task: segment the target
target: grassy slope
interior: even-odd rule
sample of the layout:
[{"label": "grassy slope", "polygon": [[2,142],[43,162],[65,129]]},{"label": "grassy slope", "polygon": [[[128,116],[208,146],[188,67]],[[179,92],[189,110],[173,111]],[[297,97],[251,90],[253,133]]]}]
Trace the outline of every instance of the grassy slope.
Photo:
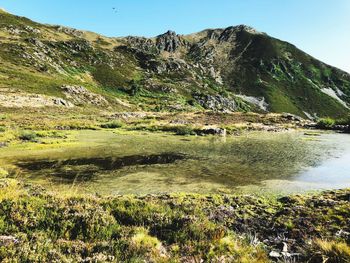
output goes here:
[{"label": "grassy slope", "polygon": [[[349,112],[345,108],[334,99],[321,92],[320,88],[340,86],[346,95],[350,95],[350,78],[346,73],[325,64],[315,59],[288,43],[270,37],[265,35],[257,35],[243,32],[238,35],[240,45],[233,55],[237,55],[242,53],[238,69],[231,67],[227,73],[227,81],[233,84],[234,90],[256,96],[264,96],[270,105],[270,110],[274,112],[288,112],[303,116],[305,111],[312,114],[316,113],[320,116],[328,116],[339,117],[344,116]],[[234,85],[238,81],[238,85]]]},{"label": "grassy slope", "polygon": [[[346,115],[349,111],[334,99],[322,93],[318,88],[332,86],[341,88],[346,95],[350,97],[350,78],[345,73],[321,63],[289,44],[267,36],[253,34],[243,31],[237,34],[237,44],[208,41],[208,51],[212,48],[218,51],[214,56],[214,67],[223,73],[224,83],[220,84],[194,66],[197,62],[195,55],[199,52],[199,62],[206,66],[207,60],[202,57],[207,49],[182,48],[174,56],[183,59],[190,67],[186,66],[157,74],[152,68],[163,63],[174,65],[171,59],[165,58],[171,54],[159,54],[133,48],[122,38],[118,39],[108,38],[89,32],[69,32],[56,27],[39,24],[24,18],[19,17],[0,11],[0,87],[10,87],[29,92],[64,97],[60,88],[63,84],[82,85],[94,92],[105,96],[115,110],[131,110],[115,102],[115,97],[129,101],[132,105],[132,109],[138,108],[143,110],[162,111],[176,110],[189,111],[204,109],[194,102],[193,94],[217,94],[234,97],[232,91],[255,96],[264,96],[270,105],[269,110],[275,112],[289,112],[304,116],[304,111],[311,114],[316,113],[320,116],[340,117]],[[186,36],[187,40],[194,44],[206,35],[202,33],[194,37]],[[242,104],[238,110],[257,110],[252,105],[244,104],[236,99],[238,104]],[[21,31],[15,34],[9,33],[9,29]],[[40,34],[32,31],[28,27],[40,30]],[[310,78],[314,83],[310,84]]]},{"label": "grassy slope", "polygon": [[268,253],[273,250],[281,253],[284,241],[290,253],[302,253],[297,257],[299,261],[320,262],[328,257],[330,262],[347,262],[350,258],[350,247],[344,243],[349,241],[350,194],[349,190],[330,192],[314,195],[264,198],[251,196],[206,195],[186,195],[180,194],[138,197],[131,196],[115,197],[60,197],[46,193],[43,189],[29,186],[24,187],[16,181],[2,178],[0,200],[0,235],[14,236],[19,242],[0,247],[0,259],[5,262],[11,260],[34,262],[62,262],[86,260],[137,262],[145,261],[162,262],[191,260],[198,263],[202,259],[206,262],[269,262]]}]

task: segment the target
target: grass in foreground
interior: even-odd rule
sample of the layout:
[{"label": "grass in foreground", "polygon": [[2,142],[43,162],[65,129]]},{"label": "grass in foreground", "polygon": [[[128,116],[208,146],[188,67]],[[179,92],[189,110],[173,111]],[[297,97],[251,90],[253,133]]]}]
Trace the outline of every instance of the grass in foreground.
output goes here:
[{"label": "grass in foreground", "polygon": [[332,191],[320,194],[279,198],[266,198],[250,196],[173,194],[156,196],[152,195],[140,197],[132,196],[104,197],[80,196],[63,198],[46,192],[39,187],[25,186],[15,180],[1,179],[0,204],[0,261],[5,262],[168,262],[240,262],[302,261],[317,262],[350,262],[350,223],[350,190]]}]

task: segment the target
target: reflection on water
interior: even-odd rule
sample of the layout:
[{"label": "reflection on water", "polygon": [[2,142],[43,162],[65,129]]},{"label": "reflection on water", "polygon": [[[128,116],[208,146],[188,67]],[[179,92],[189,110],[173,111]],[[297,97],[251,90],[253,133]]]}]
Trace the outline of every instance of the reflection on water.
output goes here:
[{"label": "reflection on water", "polygon": [[37,171],[47,170],[47,174],[54,177],[66,179],[67,184],[73,181],[83,181],[92,180],[95,175],[102,171],[115,171],[128,166],[163,164],[168,164],[173,163],[178,160],[182,160],[186,157],[181,154],[165,153],[160,154],[146,155],[136,155],[121,157],[107,157],[103,158],[99,157],[81,158],[75,158],[64,160],[33,160],[17,163],[18,167],[27,170],[28,173],[34,173]]},{"label": "reflection on water", "polygon": [[8,152],[0,156],[0,162],[15,164],[17,173],[29,182],[38,183],[55,190],[84,192],[110,194],[123,194],[134,193],[138,194],[168,192],[194,192],[209,193],[245,191],[301,191],[311,189],[332,188],[337,181],[336,186],[350,186],[347,173],[350,169],[348,162],[350,155],[350,136],[341,134],[323,134],[317,137],[305,135],[301,132],[277,133],[248,133],[242,136],[222,138],[210,137],[184,137],[156,134],[119,135],[104,131],[81,131],[79,137],[83,146],[69,147],[58,149],[16,152]]}]

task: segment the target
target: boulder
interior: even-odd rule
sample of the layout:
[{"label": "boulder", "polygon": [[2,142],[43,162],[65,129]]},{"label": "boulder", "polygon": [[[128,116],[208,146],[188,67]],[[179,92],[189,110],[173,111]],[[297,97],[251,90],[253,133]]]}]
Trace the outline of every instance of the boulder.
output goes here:
[{"label": "boulder", "polygon": [[211,135],[226,136],[227,132],[226,133],[226,129],[222,128],[213,128],[209,127],[211,128],[206,128],[202,129],[197,132],[198,135]]}]

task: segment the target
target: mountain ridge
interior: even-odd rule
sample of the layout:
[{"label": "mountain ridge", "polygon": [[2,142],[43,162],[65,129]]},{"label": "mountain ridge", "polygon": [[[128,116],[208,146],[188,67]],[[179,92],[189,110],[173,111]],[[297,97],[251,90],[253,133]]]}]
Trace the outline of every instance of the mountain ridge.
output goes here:
[{"label": "mountain ridge", "polygon": [[[207,29],[192,34],[180,35],[171,30],[152,38],[132,36],[122,37],[107,37],[91,32],[65,27],[37,23],[23,17],[18,17],[5,12],[0,12],[0,57],[2,61],[0,68],[0,84],[2,88],[15,88],[24,92],[54,96],[68,101],[67,105],[74,102],[69,98],[79,95],[65,94],[65,86],[81,86],[87,91],[84,98],[78,107],[97,106],[86,102],[89,93],[91,97],[101,96],[106,100],[111,110],[126,110],[125,105],[129,105],[128,110],[167,111],[192,111],[203,110],[228,112],[237,111],[270,112],[287,112],[312,119],[325,116],[340,117],[348,114],[350,102],[350,74],[326,64],[300,50],[290,43],[274,38],[251,27],[244,25],[232,26],[220,29]],[[19,79],[28,79],[23,84]],[[68,89],[76,91],[81,89]]]}]

